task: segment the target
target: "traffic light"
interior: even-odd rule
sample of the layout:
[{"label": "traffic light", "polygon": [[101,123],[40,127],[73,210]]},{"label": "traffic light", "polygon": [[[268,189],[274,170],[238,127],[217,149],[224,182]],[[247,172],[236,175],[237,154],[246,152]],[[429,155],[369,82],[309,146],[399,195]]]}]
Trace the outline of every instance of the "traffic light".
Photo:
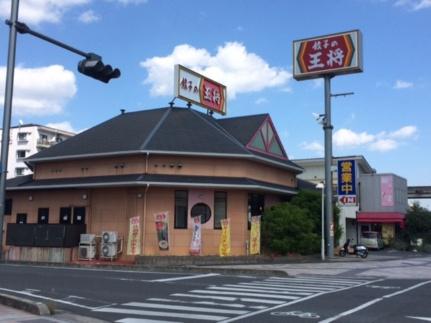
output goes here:
[{"label": "traffic light", "polygon": [[118,68],[113,69],[110,65],[104,65],[101,57],[95,54],[90,54],[86,59],[82,60],[78,63],[78,70],[79,72],[96,79],[105,83],[107,83],[113,78],[117,78],[122,74]]}]

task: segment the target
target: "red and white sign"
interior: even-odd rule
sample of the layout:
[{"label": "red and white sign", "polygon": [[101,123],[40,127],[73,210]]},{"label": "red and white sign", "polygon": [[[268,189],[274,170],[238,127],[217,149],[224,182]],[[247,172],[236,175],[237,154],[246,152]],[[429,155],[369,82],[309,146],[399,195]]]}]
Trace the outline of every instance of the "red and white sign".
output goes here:
[{"label": "red and white sign", "polygon": [[339,196],[339,200],[338,198],[339,203],[345,206],[352,205],[356,205],[356,195],[351,196],[347,195],[342,195],[344,196]]},{"label": "red and white sign", "polygon": [[223,85],[191,70],[181,65],[175,65],[175,78],[174,82],[175,92],[175,96],[187,101],[224,115],[226,114],[226,86]]},{"label": "red and white sign", "polygon": [[362,53],[361,34],[359,30],[355,30],[347,32],[294,41],[293,44],[293,56],[294,60],[293,77],[297,80],[302,80],[316,78],[328,75],[335,75],[362,72]]}]

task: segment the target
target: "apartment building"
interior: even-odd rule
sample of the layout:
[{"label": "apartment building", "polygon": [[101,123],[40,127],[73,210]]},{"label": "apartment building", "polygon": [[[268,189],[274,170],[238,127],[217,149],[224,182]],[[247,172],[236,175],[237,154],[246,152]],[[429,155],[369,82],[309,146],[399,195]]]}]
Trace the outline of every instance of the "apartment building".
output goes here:
[{"label": "apartment building", "polygon": [[[17,126],[11,127],[10,131],[9,152],[8,159],[7,178],[32,174],[32,171],[24,161],[24,159],[34,154],[65,140],[75,135],[74,133],[58,129],[35,124],[24,124]],[[2,129],[0,129],[0,136],[3,134]]]}]

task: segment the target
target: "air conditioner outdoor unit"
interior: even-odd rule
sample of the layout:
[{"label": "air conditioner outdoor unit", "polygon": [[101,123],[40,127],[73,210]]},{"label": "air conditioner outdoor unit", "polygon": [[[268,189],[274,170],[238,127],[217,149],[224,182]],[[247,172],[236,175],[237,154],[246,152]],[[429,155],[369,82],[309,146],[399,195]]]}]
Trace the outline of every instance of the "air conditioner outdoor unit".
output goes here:
[{"label": "air conditioner outdoor unit", "polygon": [[79,246],[78,253],[79,251],[79,258],[82,259],[94,259],[96,255],[96,249],[94,245],[90,245],[86,246]]},{"label": "air conditioner outdoor unit", "polygon": [[81,234],[80,237],[80,244],[95,244],[95,240],[96,236],[95,234]]},{"label": "air conditioner outdoor unit", "polygon": [[117,244],[115,243],[109,243],[107,244],[102,244],[101,249],[101,256],[105,258],[113,258],[117,256]]},{"label": "air conditioner outdoor unit", "polygon": [[106,231],[102,232],[102,243],[116,243],[118,239],[118,235],[117,232],[113,231]]}]

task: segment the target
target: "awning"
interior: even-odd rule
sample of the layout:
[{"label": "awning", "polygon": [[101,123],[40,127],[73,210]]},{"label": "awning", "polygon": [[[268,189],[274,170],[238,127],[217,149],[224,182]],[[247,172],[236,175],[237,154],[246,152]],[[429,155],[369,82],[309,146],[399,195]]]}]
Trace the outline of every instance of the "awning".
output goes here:
[{"label": "awning", "polygon": [[400,213],[396,212],[359,212],[357,215],[357,222],[364,223],[396,223],[400,224],[400,227],[403,228],[405,223],[405,214]]}]

